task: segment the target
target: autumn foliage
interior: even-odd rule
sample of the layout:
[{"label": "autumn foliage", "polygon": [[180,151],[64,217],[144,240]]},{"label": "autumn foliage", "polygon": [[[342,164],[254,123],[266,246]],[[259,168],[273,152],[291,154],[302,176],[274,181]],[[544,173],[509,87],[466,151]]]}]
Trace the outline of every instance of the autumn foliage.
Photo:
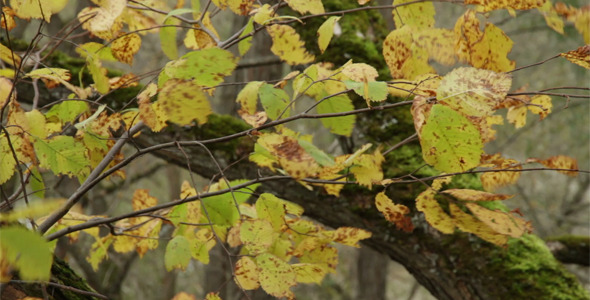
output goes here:
[{"label": "autumn foliage", "polygon": [[[3,281],[10,281],[15,270],[23,280],[49,280],[55,239],[66,236],[75,243],[81,231],[95,239],[87,259],[95,270],[111,250],[121,253],[136,251],[140,256],[166,242],[165,266],[168,270],[185,269],[192,259],[208,264],[210,251],[218,242],[239,249],[240,257],[235,262],[234,279],[243,290],[261,289],[276,297],[295,297],[290,289],[298,283],[320,283],[327,273],[334,272],[339,257],[334,243],[357,247],[359,242],[372,236],[367,230],[348,227],[328,229],[303,217],[302,207],[269,193],[256,194],[261,178],[219,179],[200,191],[194,183],[184,182],[176,199],[155,199],[147,189],[137,189],[130,200],[134,210],[124,215],[109,216],[87,215],[73,209],[83,195],[100,181],[125,176],[124,167],[135,159],[120,152],[125,141],[139,134],[159,134],[172,124],[193,128],[207,123],[214,110],[209,100],[227,76],[232,74],[251,45],[253,35],[267,33],[272,39],[271,51],[286,64],[304,66],[276,82],[253,81],[245,83],[236,98],[239,108],[235,113],[252,128],[214,141],[179,141],[162,147],[201,147],[247,136],[255,142],[247,159],[283,179],[289,178],[310,189],[337,197],[346,183],[376,190],[375,208],[399,229],[412,233],[411,207],[395,202],[384,193],[388,188],[409,178],[384,178],[382,166],[387,159],[385,146],[366,143],[351,153],[333,155],[313,144],[313,138],[285,125],[297,119],[316,118],[332,134],[347,137],[353,135],[358,115],[405,105],[412,115],[424,162],[435,169],[438,175],[421,179],[425,190],[416,194],[415,207],[432,227],[443,233],[468,232],[500,247],[532,230],[526,216],[486,206],[484,202],[505,201],[512,196],[493,193],[497,188],[515,183],[526,168],[550,169],[575,177],[579,171],[575,159],[563,155],[518,161],[498,153],[485,153],[484,146],[495,138],[494,125],[510,122],[516,129],[525,125],[528,113],[543,119],[553,110],[552,95],[532,92],[512,84],[512,77],[518,75],[517,63],[508,57],[515,42],[497,26],[489,22],[487,16],[497,10],[506,10],[515,17],[520,10],[531,10],[543,15],[549,27],[562,34],[565,23],[573,23],[585,42],[590,44],[590,6],[578,8],[544,0],[522,1],[465,1],[465,10],[452,28],[436,28],[434,3],[396,0],[389,7],[396,28],[383,40],[383,56],[391,76],[386,79],[379,77],[378,66],[352,61],[339,66],[318,62],[292,24],[312,17],[324,20],[316,35],[320,54],[329,48],[339,21],[350,16],[348,11],[326,13],[321,0],[291,1],[263,4],[246,0],[213,0],[211,5],[247,18],[246,26],[229,36],[221,36],[213,25],[210,11],[195,0],[169,8],[164,1],[91,0],[94,5],[77,12],[77,21],[96,41],[74,45],[92,79],[87,85],[73,83],[71,70],[44,64],[24,64],[31,52],[17,53],[8,39],[3,39],[0,51],[3,68],[0,72],[0,184],[7,184],[15,177],[19,192],[3,201],[0,267]],[[132,65],[146,35],[159,34],[162,52],[170,60],[153,80],[145,82],[133,105],[123,110],[114,110],[97,100],[119,88],[139,85],[139,77],[132,74],[110,77],[104,63],[116,61]],[[15,19],[40,19],[47,22],[67,5],[67,0],[12,1],[2,8],[2,28],[8,35],[16,26]],[[67,89],[70,96],[48,106],[22,102],[15,87],[24,81]],[[48,175],[76,177],[82,185],[69,199],[44,199],[44,177]],[[455,175],[468,172],[479,173],[484,191],[446,187]],[[590,45],[554,56],[590,70]],[[164,224],[175,227],[172,240],[157,239]],[[313,105],[302,110],[294,104],[304,97],[315,100]],[[26,218],[35,224],[31,231],[15,223]],[[438,64],[452,69],[444,74],[436,74]],[[372,9],[370,1],[359,1],[359,8]],[[28,205],[10,209],[22,197]],[[99,224],[112,228],[108,233],[98,231]],[[355,99],[361,99],[363,107],[355,109]],[[181,38],[186,54],[176,43]],[[31,198],[44,200],[29,204]],[[288,5],[292,14],[281,8]]]}]

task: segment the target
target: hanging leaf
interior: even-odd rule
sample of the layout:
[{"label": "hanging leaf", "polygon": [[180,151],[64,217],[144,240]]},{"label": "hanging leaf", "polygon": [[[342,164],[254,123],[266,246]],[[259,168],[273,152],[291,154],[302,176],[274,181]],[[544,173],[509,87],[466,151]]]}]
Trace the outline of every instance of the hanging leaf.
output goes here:
[{"label": "hanging leaf", "polygon": [[462,211],[459,207],[454,204],[450,203],[449,207],[455,223],[460,230],[464,232],[472,233],[484,240],[499,246],[505,246],[508,241],[508,237],[495,231],[484,223],[476,218]]},{"label": "hanging leaf", "polygon": [[423,212],[427,222],[433,227],[440,231],[444,233],[449,234],[453,233],[455,228],[455,223],[453,219],[442,209],[437,201],[434,196],[436,195],[436,191],[430,188],[420,194],[416,199],[416,207],[419,211]]},{"label": "hanging leaf", "polygon": [[449,189],[441,192],[447,194],[448,194],[458,199],[466,201],[494,201],[510,199],[514,195],[496,194],[475,190],[467,189]]},{"label": "hanging leaf", "polygon": [[190,52],[183,56],[178,60],[170,63],[165,67],[164,72],[168,77],[188,80],[193,78],[198,86],[214,87],[223,81],[224,77],[230,75],[237,65],[237,60],[231,52],[218,48],[209,48]]},{"label": "hanging leaf", "polygon": [[402,78],[412,80],[420,75],[431,73],[435,73],[434,69],[428,64],[428,52],[414,43],[412,27],[407,25],[396,29],[389,34],[385,39],[383,45],[383,55],[386,62],[394,79]]},{"label": "hanging leaf", "polygon": [[489,116],[494,113],[496,105],[505,98],[511,86],[512,81],[510,75],[503,73],[496,73],[491,71],[473,68],[457,68],[446,75],[441,81],[437,91],[437,98],[440,103],[444,104],[465,115],[477,117]]},{"label": "hanging leaf", "polygon": [[[269,119],[276,120],[280,117],[281,118],[286,118],[290,116],[290,110],[288,106],[290,103],[290,98],[284,90],[276,88],[269,84],[263,83],[258,89],[258,94],[260,98],[260,101]],[[251,96],[249,101],[251,101]]]},{"label": "hanging leaf", "polygon": [[422,148],[423,157],[426,162],[441,171],[450,173],[467,171],[479,165],[480,159],[483,152],[483,147],[480,134],[477,128],[466,118],[454,110],[444,105],[437,104],[432,107],[425,125],[421,128],[420,141]]},{"label": "hanging leaf", "polygon": [[[434,4],[430,2],[422,2],[420,3],[413,3],[410,5],[406,5],[395,8],[392,12],[392,15],[397,29],[405,25],[411,26],[415,28],[429,28],[434,26],[435,22],[434,15],[435,17],[435,11]],[[413,0],[394,0],[392,5],[398,5],[410,2]]]},{"label": "hanging leaf", "polygon": [[318,36],[318,45],[321,53],[324,53],[334,34],[334,27],[336,23],[342,17],[338,17],[332,16],[332,17],[328,18],[319,28],[317,32]]},{"label": "hanging leaf", "polygon": [[290,299],[295,297],[289,289],[296,284],[296,273],[290,265],[286,262],[271,254],[264,253],[255,257],[255,261],[258,266],[260,283],[265,292],[274,297],[286,297]]},{"label": "hanging leaf", "polygon": [[512,215],[508,213],[497,210],[490,210],[475,203],[466,202],[465,205],[476,217],[495,231],[501,234],[517,238],[521,236],[525,233],[530,233],[532,229],[530,223],[518,217]]},{"label": "hanging leaf", "polygon": [[406,232],[412,232],[414,228],[410,216],[405,216],[411,212],[408,207],[404,205],[398,204],[394,204],[390,198],[386,196],[384,192],[382,192],[376,195],[375,202],[376,208],[382,213],[389,222],[393,223],[400,229]]},{"label": "hanging leaf", "polygon": [[475,4],[483,6],[483,11],[486,12],[499,9],[506,9],[510,8],[518,10],[527,10],[535,8],[541,7],[545,1],[541,0],[535,0],[513,1],[505,0],[499,1],[477,0],[468,0],[464,2],[467,4]]},{"label": "hanging leaf", "polygon": [[257,289],[260,285],[259,281],[259,277],[257,266],[253,259],[249,257],[245,256],[239,259],[236,263],[234,271],[235,276],[234,279],[236,283],[241,289],[248,290],[252,290]]},{"label": "hanging leaf", "polygon": [[3,226],[0,241],[1,246],[0,251],[3,263],[7,263],[19,270],[19,275],[20,279],[30,281],[38,280],[49,281],[51,273],[50,271],[53,260],[51,244],[37,233],[29,230],[21,226]]},{"label": "hanging leaf", "polygon": [[271,51],[285,62],[291,65],[304,64],[312,62],[315,59],[313,55],[307,52],[305,48],[304,42],[300,40],[300,36],[292,27],[285,25],[279,25],[275,24],[267,27],[266,28],[271,37],[273,42],[272,44]]},{"label": "hanging leaf", "polygon": [[167,271],[170,271],[174,269],[178,269],[185,270],[189,263],[191,258],[191,253],[190,244],[188,240],[183,236],[176,236],[169,241],[166,247],[166,251],[164,257],[165,266]]},{"label": "hanging leaf", "polygon": [[484,32],[480,30],[480,23],[473,10],[468,10],[463,16],[458,19],[454,29],[457,38],[455,49],[457,52],[460,60],[468,63],[476,68],[491,70],[497,72],[504,72],[513,70],[515,66],[515,62],[508,59],[506,55],[511,51],[513,43],[510,39],[501,29],[490,23],[486,24]]},{"label": "hanging leaf", "polygon": [[559,55],[565,58],[571,62],[581,66],[587,69],[590,69],[590,45],[586,45],[578,48],[578,49],[563,53]]},{"label": "hanging leaf", "polygon": [[135,33],[129,34],[124,34],[115,39],[111,44],[111,50],[114,57],[118,60],[124,63],[131,65],[133,64],[133,56],[139,51],[141,44],[141,39],[139,35]]},{"label": "hanging leaf", "polygon": [[56,136],[49,139],[36,139],[34,143],[34,148],[40,163],[40,167],[47,168],[56,174],[62,174],[82,178],[88,175],[90,171],[89,166],[89,162],[86,156],[87,150],[82,143],[69,136]]},{"label": "hanging leaf", "polygon": [[164,113],[168,121],[181,125],[190,125],[192,120],[196,120],[199,125],[205,124],[208,120],[208,116],[212,113],[211,107],[206,95],[202,92],[200,87],[193,81],[187,81],[175,79],[169,79],[163,86],[158,96],[157,109]]},{"label": "hanging leaf", "polygon": [[309,13],[314,14],[323,14],[325,11],[321,0],[286,0],[286,1],[291,8],[301,14]]},{"label": "hanging leaf", "polygon": [[565,169],[573,170],[571,171],[557,171],[571,177],[576,177],[579,173],[575,170],[578,170],[578,166],[577,161],[573,158],[563,155],[556,155],[558,156],[553,156],[543,160],[535,158],[528,159],[527,162],[536,162],[541,164],[548,168]]}]

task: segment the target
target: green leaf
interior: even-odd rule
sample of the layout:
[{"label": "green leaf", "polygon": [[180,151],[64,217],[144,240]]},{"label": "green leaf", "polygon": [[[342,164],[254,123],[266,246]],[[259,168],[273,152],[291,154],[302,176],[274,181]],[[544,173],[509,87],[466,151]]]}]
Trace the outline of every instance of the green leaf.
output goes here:
[{"label": "green leaf", "polygon": [[60,174],[79,177],[79,178],[87,176],[89,172],[89,162],[86,156],[87,149],[79,142],[72,137],[68,136],[56,136],[50,139],[36,139],[34,143],[34,148],[40,163],[40,167],[47,168],[56,174]]},{"label": "green leaf", "polygon": [[171,63],[167,64],[164,71],[169,77],[183,79],[194,79],[197,84],[202,86],[213,87],[224,81],[224,77],[230,75],[237,65],[237,59],[231,52],[218,48],[209,48],[190,52],[183,56],[178,60]]},{"label": "green leaf", "polygon": [[177,235],[167,244],[166,251],[164,256],[165,266],[168,272],[174,269],[180,269],[185,270],[189,263],[191,258],[191,246],[189,240],[184,237],[185,236]]},{"label": "green leaf", "polygon": [[344,82],[347,88],[352,89],[360,96],[364,98],[367,102],[370,101],[378,102],[383,101],[387,99],[388,93],[387,83],[378,81],[362,82],[358,82],[347,80]]},{"label": "green leaf", "polygon": [[81,45],[80,47],[77,47],[75,51],[80,54],[81,57],[86,58],[89,56],[98,56],[99,60],[108,61],[114,62],[118,60],[112,55],[111,48],[102,44],[95,42],[90,42]]},{"label": "green leaf", "polygon": [[[252,38],[251,36],[242,40],[238,43],[238,47],[240,56],[244,56],[248,51],[251,48]],[[253,18],[250,18],[250,19],[247,24],[240,36],[240,38],[241,38],[253,32],[254,29],[253,24]]]},{"label": "green leaf", "polygon": [[333,36],[334,32],[334,27],[335,23],[342,17],[337,17],[333,16],[329,18],[328,18],[319,28],[317,32],[318,34],[318,45],[321,52],[322,53],[325,51],[329,43]]},{"label": "green leaf", "polygon": [[52,263],[52,249],[51,244],[38,234],[20,226],[10,226],[8,227],[3,227],[0,236],[0,240],[2,256],[5,259],[18,270],[22,280],[35,280],[48,281],[51,275],[50,271]]},{"label": "green leaf", "polygon": [[265,253],[264,254],[258,255],[255,260],[259,270],[259,280],[262,287],[269,295],[277,297],[286,297],[290,299],[294,297],[293,293],[289,289],[296,284],[296,273],[288,263],[271,254]]},{"label": "green leaf", "polygon": [[34,193],[34,195],[42,199],[45,198],[45,185],[42,177],[37,167],[33,167],[32,169],[31,167],[31,174],[30,181],[29,179],[31,189]]},{"label": "green leaf", "polygon": [[262,193],[258,199],[255,204],[257,215],[259,219],[267,220],[271,224],[275,231],[279,232],[284,225],[286,225],[284,217],[285,217],[285,207],[284,203],[287,201],[282,200],[271,194],[267,193]]},{"label": "green leaf", "polygon": [[298,142],[300,146],[304,148],[306,152],[312,156],[320,165],[325,166],[333,166],[335,163],[333,158],[317,147],[312,143],[302,139],[299,139]]},{"label": "green leaf", "polygon": [[[15,160],[7,138],[5,134],[1,134],[0,137],[0,185],[7,181],[12,177],[16,170],[16,160]],[[11,141],[14,145],[15,140],[11,135]]]},{"label": "green leaf", "polygon": [[95,55],[87,55],[87,66],[95,84],[95,87],[98,92],[102,94],[106,94],[110,89],[109,80],[106,74],[106,69],[102,67],[102,64],[99,58]]},{"label": "green leaf", "polygon": [[[345,136],[350,137],[352,133],[356,119],[356,115],[348,115],[348,116],[325,118],[320,119],[323,125],[332,133]],[[345,112],[354,110],[354,107],[350,98],[346,95],[338,95],[325,100],[318,104],[316,108],[317,113],[321,114]]]},{"label": "green leaf", "polygon": [[[236,206],[248,200],[251,192],[257,188],[260,184],[254,184],[245,188],[234,190],[233,195],[231,193],[227,193],[220,195],[202,199],[202,204],[207,211],[210,221],[215,224],[221,226],[232,226],[240,217]],[[235,180],[230,182],[230,186],[234,186],[246,182],[246,180]]]},{"label": "green leaf", "polygon": [[50,110],[46,114],[47,119],[55,118],[59,119],[62,125],[68,122],[73,122],[81,114],[89,111],[89,107],[87,102],[83,101],[68,100],[52,106]]},{"label": "green leaf", "polygon": [[286,109],[290,102],[290,98],[284,90],[275,88],[269,84],[263,84],[258,90],[261,103],[268,116],[271,120],[275,120],[280,117],[285,118],[290,117],[290,109]]},{"label": "green leaf", "polygon": [[161,27],[159,32],[161,48],[164,53],[169,59],[173,60],[178,58],[178,51],[177,47],[176,36],[177,28],[173,26],[166,26],[169,25],[176,25],[176,20],[169,18],[164,21],[164,27]]},{"label": "green leaf", "polygon": [[432,107],[426,123],[421,129],[420,140],[423,156],[425,161],[440,171],[449,173],[466,171],[479,165],[480,159],[483,152],[483,146],[480,134],[477,128],[465,117],[456,111],[444,105],[437,104]]}]

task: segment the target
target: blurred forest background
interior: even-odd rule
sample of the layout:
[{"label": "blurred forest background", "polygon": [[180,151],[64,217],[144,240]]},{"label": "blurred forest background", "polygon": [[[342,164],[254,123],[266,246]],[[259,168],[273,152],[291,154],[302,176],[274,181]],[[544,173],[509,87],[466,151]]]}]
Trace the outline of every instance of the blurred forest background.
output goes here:
[{"label": "blurred forest background", "polygon": [[[239,294],[232,281],[226,281],[231,274],[225,252],[220,249],[213,249],[211,263],[206,265],[193,261],[185,272],[166,272],[163,261],[165,242],[157,250],[148,252],[141,261],[136,253],[125,255],[110,252],[110,260],[102,263],[99,272],[95,273],[85,259],[90,243],[82,241],[70,247],[65,240],[60,242],[62,256],[101,293],[123,299],[169,299],[181,290],[202,297],[205,292],[223,290],[223,299],[235,299]],[[573,179],[555,172],[524,172],[517,184],[499,192],[518,195],[505,203],[512,208],[519,208],[534,225],[534,233],[543,238],[567,235],[590,236],[590,176],[584,173]],[[498,139],[488,146],[487,153],[501,152],[507,157],[523,161],[529,157],[544,158],[563,153],[577,159],[580,169],[590,170],[590,103],[586,100],[552,97],[554,108],[546,121],[541,122],[535,117],[530,116],[525,127],[516,131],[510,123],[498,127]],[[321,286],[309,285],[298,286],[295,290],[298,299],[356,299],[360,289],[385,289],[385,295],[375,295],[376,299],[433,299],[429,292],[418,285],[411,275],[400,265],[369,249],[340,248],[340,262],[337,274],[329,275]],[[120,182],[106,181],[89,193],[83,208],[87,214],[116,214],[130,209],[130,200],[134,189],[148,187],[152,195],[164,202],[178,197],[181,181],[190,179],[187,171],[151,156],[143,156],[141,161],[126,169],[127,179]],[[489,20],[504,30],[515,44],[509,57],[517,62],[518,67],[540,62],[559,53],[576,49],[585,43],[571,24],[567,24],[563,36],[549,28],[540,14],[533,10],[518,13],[518,18],[513,18],[505,11],[493,11]],[[536,91],[551,87],[568,86],[590,87],[590,72],[563,59],[555,59],[541,65],[516,72],[512,91],[529,82],[528,90]],[[270,42],[268,38],[259,33],[254,39],[253,48],[240,62],[240,66],[233,77],[226,78],[226,82],[238,82],[279,79],[291,70],[269,52]],[[159,70],[168,60],[161,51],[158,34],[148,34],[144,40],[134,66],[115,63],[107,67],[145,75],[143,83],[156,79]],[[76,12],[91,2],[82,0],[70,2],[65,10],[54,16],[46,28],[48,35],[54,34],[75,17]],[[235,97],[242,86],[217,89],[213,106],[217,113],[236,113]],[[228,36],[244,25],[242,19],[230,12],[214,11],[213,21],[221,36]],[[461,4],[437,3],[437,25],[452,28],[456,19],[465,10]],[[38,29],[38,19],[26,23],[21,21],[11,33],[12,38],[30,40]],[[63,180],[48,185],[56,197],[66,197],[76,188],[77,180]],[[589,268],[571,265],[569,269],[577,275],[586,287],[590,289]],[[327,132],[313,141],[325,149],[340,151],[334,144],[334,139]],[[74,56],[73,47],[64,42],[59,50]],[[389,11],[383,10],[384,18],[392,30],[393,24]],[[588,5],[587,1],[564,1],[576,7]],[[314,121],[306,122],[307,130],[316,130]],[[209,184],[208,179],[201,179],[201,188]],[[178,44],[182,45],[183,36],[178,34]],[[380,1],[380,5],[390,5],[391,1]],[[447,71],[441,67],[439,71],[443,74]]]}]

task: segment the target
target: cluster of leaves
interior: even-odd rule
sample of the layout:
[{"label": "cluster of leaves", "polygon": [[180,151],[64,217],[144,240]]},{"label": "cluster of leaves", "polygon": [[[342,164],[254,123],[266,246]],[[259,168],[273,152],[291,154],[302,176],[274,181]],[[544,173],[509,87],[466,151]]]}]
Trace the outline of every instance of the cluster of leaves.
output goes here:
[{"label": "cluster of leaves", "polygon": [[[111,248],[120,253],[135,251],[141,256],[158,246],[161,226],[167,223],[175,228],[164,258],[167,270],[186,268],[191,258],[208,264],[210,250],[217,242],[240,248],[241,259],[236,261],[234,279],[245,291],[261,287],[271,296],[293,298],[290,288],[297,283],[319,282],[337,266],[337,252],[332,243],[358,247],[357,241],[371,237],[368,231],[347,227],[329,230],[302,218],[301,207],[267,193],[249,201],[257,182],[220,180],[201,194],[184,182],[178,201],[161,204],[145,190],[134,191],[131,213],[115,217],[85,215],[71,210],[82,194],[107,175],[125,176],[121,167],[128,162],[120,152],[123,138],[137,133],[144,126],[158,133],[170,123],[190,127],[207,123],[212,110],[208,97],[236,68],[240,57],[248,53],[253,35],[264,29],[274,41],[270,50],[288,65],[306,64],[304,71],[290,73],[274,85],[260,81],[248,82],[237,96],[238,115],[253,128],[227,139],[249,135],[257,140],[249,159],[257,165],[286,175],[308,188],[321,187],[327,194],[338,196],[344,183],[352,182],[368,188],[399,183],[399,178],[384,179],[381,166],[385,158],[382,148],[366,144],[352,154],[332,156],[314,145],[310,136],[300,134],[283,125],[296,119],[317,118],[333,134],[351,137],[358,113],[410,104],[424,160],[443,174],[416,198],[416,207],[433,227],[446,234],[458,229],[503,247],[510,237],[518,237],[531,230],[529,223],[515,214],[488,204],[511,196],[491,193],[496,188],[516,182],[524,164],[535,163],[576,176],[576,161],[563,155],[520,162],[494,154],[484,154],[484,144],[494,139],[493,125],[504,122],[498,110],[508,108],[507,120],[518,128],[525,124],[528,111],[544,119],[552,110],[551,96],[539,94],[531,97],[519,91],[509,93],[516,64],[507,57],[514,43],[500,28],[483,20],[493,10],[506,9],[514,16],[517,10],[537,9],[555,31],[563,33],[564,20],[572,22],[589,44],[589,7],[579,9],[548,1],[466,1],[472,5],[457,21],[453,29],[435,28],[433,3],[393,0],[393,17],[396,27],[383,42],[383,54],[393,79],[379,82],[376,67],[350,61],[340,67],[317,62],[291,24],[299,17],[279,14],[281,7],[244,0],[211,1],[218,7],[250,18],[243,30],[222,41],[206,8],[201,9],[199,0],[191,0],[191,8],[182,8],[184,1],[171,11],[163,1],[92,0],[96,6],[84,8],[77,16],[82,28],[103,41],[81,44],[75,49],[84,60],[94,83],[85,87],[72,84],[70,70],[50,67],[26,69],[22,58],[5,45],[0,45],[0,59],[9,67],[0,72],[0,101],[2,121],[0,136],[0,185],[17,175],[28,181],[37,198],[44,198],[41,171],[48,170],[56,175],[77,177],[83,186],[60,206],[31,207],[1,217],[8,222],[52,212],[48,217],[35,220],[51,240],[66,234],[74,242],[82,230],[95,239],[87,259],[95,270]],[[137,77],[132,74],[109,78],[103,62],[117,61],[131,65],[141,45],[143,35],[158,31],[163,52],[170,60],[158,75],[157,82],[146,85],[137,97],[137,108],[116,112],[105,106],[92,107],[89,100],[119,88],[137,85]],[[2,280],[9,280],[11,269],[18,269],[23,280],[48,280],[51,261],[50,249],[54,247],[37,234],[17,226],[3,227],[1,268]],[[49,87],[62,86],[71,92],[69,97],[47,108],[34,105],[23,109],[17,100],[15,84],[26,77]],[[8,31],[15,27],[14,17],[49,21],[52,14],[60,11],[68,1],[14,1],[2,9],[2,28]],[[414,229],[407,206],[396,204],[382,192],[376,195],[375,204],[388,220],[409,233]],[[485,191],[442,188],[454,175],[477,168],[485,171],[480,177]],[[327,16],[320,0],[286,1],[290,8],[307,18]],[[338,21],[349,16],[329,17],[318,30],[318,45],[322,53],[329,45]],[[590,47],[586,45],[576,50],[557,55],[590,70]],[[443,76],[436,74],[432,61],[449,66],[461,63],[470,67],[458,67]],[[304,111],[297,111],[294,104],[306,95],[316,102]],[[351,98],[355,94],[366,101],[366,109],[355,110]],[[192,51],[180,56],[176,39],[182,32],[184,45]],[[111,233],[100,235],[97,225],[108,225]],[[395,96],[413,100],[385,104]],[[226,49],[234,45],[238,47],[239,57]]]}]

